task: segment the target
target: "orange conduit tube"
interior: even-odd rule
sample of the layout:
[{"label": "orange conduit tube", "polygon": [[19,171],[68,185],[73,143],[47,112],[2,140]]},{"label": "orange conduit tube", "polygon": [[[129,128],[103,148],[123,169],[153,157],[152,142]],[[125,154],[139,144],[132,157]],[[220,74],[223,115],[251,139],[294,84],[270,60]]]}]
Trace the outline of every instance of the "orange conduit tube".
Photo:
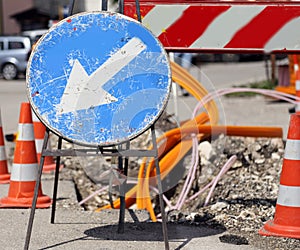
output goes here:
[{"label": "orange conduit tube", "polygon": [[[282,137],[282,129],[278,127],[265,127],[243,126],[220,126],[202,125],[198,125],[198,127],[188,127],[174,129],[167,132],[169,137],[175,136],[179,134],[185,135],[189,135],[192,133],[196,134],[200,133],[203,138],[203,134],[208,135],[215,134],[213,135],[221,134],[225,133],[226,135],[235,136],[262,137]],[[178,162],[182,158],[188,153],[192,146],[191,138],[187,138],[187,136],[183,136],[183,139],[164,157],[160,159],[161,177],[163,179],[165,178]],[[155,180],[157,180],[152,177],[156,176],[156,170],[154,167],[154,161],[151,161],[148,166],[145,178],[143,178],[143,186],[142,184],[143,191],[142,198],[140,198],[143,202],[142,207],[139,203],[138,209],[147,209],[153,222],[156,221],[156,216],[155,216],[150,197],[150,185],[155,185]]]},{"label": "orange conduit tube", "polygon": [[[168,152],[168,154],[160,160],[161,179],[163,180],[167,175],[189,151],[191,149],[192,145],[192,140],[190,139],[186,140],[182,139],[176,146],[174,146],[172,150]],[[154,166],[154,161],[151,161],[149,165],[148,166],[146,174],[144,181],[144,191],[145,207],[149,213],[150,217],[153,222],[157,221],[152,204],[150,196],[150,185],[155,185],[156,182],[157,181],[150,177],[154,177],[156,172]],[[176,155],[176,157],[173,156]]]},{"label": "orange conduit tube", "polygon": [[[214,135],[215,134],[220,134],[226,132],[227,135],[236,136],[263,137],[282,137],[282,129],[277,127],[265,127],[243,126],[221,126],[199,125],[198,128],[199,133],[207,134],[211,134],[212,131]],[[181,142],[174,146],[172,151],[171,151],[160,160],[161,173],[161,177],[163,180],[166,176],[174,167],[186,154],[190,149],[192,143],[190,139],[183,139]],[[153,210],[152,205],[150,198],[149,192],[145,192],[145,190],[149,190],[149,178],[156,175],[156,171],[154,167],[154,163],[155,162],[151,161],[148,166],[146,175],[147,176],[138,180],[142,180],[144,185],[140,185],[145,187],[141,197],[146,198],[147,199],[142,199],[143,204],[140,209],[148,209],[150,216],[153,221],[156,221],[156,217]],[[135,202],[134,197],[136,196],[138,189],[137,185],[127,192],[126,197],[126,208],[130,207]],[[187,127],[182,129],[182,131],[187,132],[195,132],[195,127]],[[114,208],[120,208],[120,202],[118,198],[114,203]],[[177,133],[179,129],[175,129],[168,132],[170,136]],[[96,211],[100,211],[104,209],[108,209],[112,207],[109,205],[105,206],[97,209]],[[177,157],[173,157],[174,153]],[[143,163],[145,168],[145,161],[144,163]]]},{"label": "orange conduit tube", "polygon": [[[157,139],[157,143],[160,144],[158,148],[158,158],[160,159],[179,142],[180,142],[182,136],[179,134],[174,134],[171,136],[168,135],[168,131],[161,136]],[[139,172],[138,175],[138,184],[137,199],[136,203],[138,209],[144,209],[145,207],[146,206],[142,205],[144,203],[143,186],[144,176],[146,164],[148,158],[144,157],[140,166]],[[195,120],[188,121],[184,126],[190,126],[194,125],[194,123],[198,124],[199,123],[204,123],[208,121],[208,117],[206,113],[202,113],[195,118]],[[151,147],[147,149],[152,150],[152,145]]]},{"label": "orange conduit tube", "polygon": [[[198,81],[193,78],[187,71],[175,63],[171,62],[172,70],[172,79],[184,88],[197,99],[200,100],[207,94],[207,92]],[[249,127],[219,126],[217,127],[213,127],[213,133],[226,133],[231,135],[248,136],[261,136],[282,137],[282,128],[267,128]],[[137,202],[138,208],[146,208],[149,212],[152,221],[156,221],[156,219],[150,198],[149,179],[154,176],[156,173],[153,162],[150,162],[147,169],[145,178],[141,178],[140,184],[143,186],[137,189],[143,188],[142,198],[138,198],[144,203]],[[178,159],[178,155],[181,151],[180,159],[191,149],[192,145],[191,140],[185,140],[174,147],[170,153],[160,160],[161,176],[162,180],[165,174],[169,173],[173,168],[172,159]],[[200,124],[198,132],[194,125],[194,127],[185,127],[184,129],[178,128],[167,132],[164,136],[169,137],[176,136],[178,133],[182,135],[186,133],[190,134],[192,132],[210,134],[212,129],[212,126],[204,126]],[[218,120],[218,115],[217,108],[214,102],[210,102],[204,106],[209,113],[211,124],[216,124]],[[184,142],[183,150],[177,151]],[[143,173],[144,173],[145,162],[143,163]],[[165,165],[170,167],[165,169]]]},{"label": "orange conduit tube", "polygon": [[[138,197],[137,201],[141,204],[146,203],[145,200],[139,198],[144,196],[143,195],[143,182],[145,178],[146,177],[142,174],[145,170],[146,162],[148,158],[146,157],[145,156],[139,170],[138,181],[139,185],[136,185],[127,192],[126,195],[125,199],[126,205],[127,208],[131,206],[135,201],[135,197]],[[175,146],[181,139],[180,133],[178,136],[179,138],[176,140],[173,139],[176,138],[172,135],[171,137],[169,136],[165,133],[164,135],[160,136],[157,140],[158,143],[162,141],[162,140],[166,140],[165,142],[158,147],[158,154],[160,158],[167,152]],[[188,120],[187,125],[197,122],[202,123],[204,123],[208,121],[208,117],[206,113],[201,113],[201,114],[197,116],[195,120],[189,121]],[[98,212],[102,210],[111,208],[110,204],[109,204],[97,209],[96,212]],[[120,206],[120,200],[118,199],[113,202],[115,208],[119,208]],[[175,165],[168,166],[172,169],[177,164],[177,160]],[[151,212],[149,206],[148,209],[149,213]],[[148,148],[152,150],[152,147]],[[138,193],[139,191],[139,196],[137,195]],[[160,166],[162,168],[161,163]],[[144,205],[143,208],[145,208]],[[151,164],[152,160],[150,163]],[[163,174],[162,177],[163,179]]]},{"label": "orange conduit tube", "polygon": [[[181,134],[179,129],[178,132],[180,133],[174,134],[170,134],[168,130],[161,138],[166,138],[166,143],[171,139],[175,138],[178,140],[172,140],[172,143],[167,146],[163,144],[158,149],[164,149],[164,155],[159,155],[160,166],[161,170],[161,178],[163,179],[176,165],[181,158],[189,151],[191,147],[190,142],[183,143],[182,141],[186,134]],[[138,186],[137,201],[137,209],[144,209],[146,208],[149,212],[152,220],[156,220],[152,206],[150,196],[149,178],[154,168],[154,160],[150,161],[147,168],[146,173],[145,172],[145,163],[147,159],[144,157],[143,168],[139,172]],[[194,120],[187,121],[182,127],[186,127],[194,126],[198,124],[202,124],[207,122],[208,118],[207,114],[203,113]],[[178,151],[183,144],[188,144],[178,153]],[[165,158],[169,159],[167,165],[163,164]],[[171,151],[172,153],[170,157]]]},{"label": "orange conduit tube", "polygon": [[[172,80],[178,84],[185,89],[193,96],[199,101],[205,96],[208,94],[207,90],[202,86],[200,82],[195,79],[189,72],[174,62],[169,62],[171,63],[172,71]],[[214,101],[210,101],[204,106],[207,111],[209,115],[211,125],[212,124],[217,124],[218,122],[219,116],[217,107],[215,102]]]},{"label": "orange conduit tube", "polygon": [[[197,80],[193,77],[183,68],[177,64],[171,61],[172,75],[172,80],[180,84],[184,88],[192,95],[198,100],[201,100],[204,96],[208,94],[208,93]],[[125,199],[126,207],[130,207],[134,202],[134,198],[137,194],[137,192],[142,195],[143,191],[143,181],[139,183],[140,184],[135,186],[127,192]],[[209,114],[212,123],[217,123],[218,119],[218,110],[213,100],[207,104],[205,106]],[[140,180],[145,180],[144,179],[142,173],[144,173],[146,164],[146,158],[140,166],[138,178]],[[114,203],[114,208],[119,208],[120,204],[120,200],[118,198]],[[102,211],[100,210],[111,208],[110,204],[97,209],[96,211]],[[140,197],[144,197],[139,194],[138,203],[143,204],[145,200],[140,200]],[[178,139],[173,138],[171,144],[175,143]],[[191,146],[186,148],[188,153],[189,149],[190,151]],[[166,137],[163,135],[162,139]],[[137,191],[137,186],[139,187],[138,189],[139,191]],[[193,119],[192,122],[196,122]],[[172,168],[175,166],[169,166]],[[158,143],[160,141],[158,138]]]},{"label": "orange conduit tube", "polygon": [[235,126],[229,125],[231,126],[215,125],[203,125],[201,124],[197,126],[184,126],[180,128],[176,128],[169,131],[164,135],[171,137],[180,134],[185,135],[183,134],[201,133],[199,134],[214,135],[225,134],[231,136],[257,137],[283,137],[283,132],[281,127],[268,127],[246,126]]},{"label": "orange conduit tube", "polygon": [[[137,208],[142,209],[146,208],[148,211],[152,220],[152,221],[156,221],[156,216],[155,216],[150,197],[150,186],[149,180],[150,176],[153,176],[154,165],[153,161],[149,163],[147,168],[146,175],[143,177],[145,170],[145,160],[142,164],[142,167],[139,172],[138,187],[137,204]],[[177,83],[185,89],[199,101],[208,94],[205,88],[192,76],[183,68],[174,62],[170,62],[172,69],[172,80]],[[190,139],[186,141],[179,141],[168,153],[163,159],[160,159],[161,177],[163,180],[164,176],[164,172],[168,174],[192,147],[192,143]],[[219,116],[217,107],[214,101],[210,101],[204,106],[208,113],[211,124],[217,124]],[[196,124],[202,124],[208,122],[206,121],[202,123],[197,121],[196,120]],[[172,137],[167,133],[164,135],[168,138]],[[194,123],[195,125],[195,121],[193,120],[189,121]],[[178,134],[182,137],[185,136],[182,134]]]}]

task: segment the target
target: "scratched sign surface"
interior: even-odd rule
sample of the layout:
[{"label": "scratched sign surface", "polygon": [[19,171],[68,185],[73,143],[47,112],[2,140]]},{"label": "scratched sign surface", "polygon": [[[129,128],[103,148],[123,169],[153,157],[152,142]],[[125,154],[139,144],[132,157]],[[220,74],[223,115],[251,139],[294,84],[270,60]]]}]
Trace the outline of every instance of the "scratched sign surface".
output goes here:
[{"label": "scratched sign surface", "polygon": [[162,46],[152,33],[138,22],[121,14],[106,12],[85,12],[70,17],[63,20],[51,28],[36,44],[29,60],[26,77],[28,97],[34,111],[39,118],[50,130],[68,140],[86,145],[113,145],[135,137],[149,128],[158,118],[163,111],[168,100],[171,82],[171,72],[168,58]]}]

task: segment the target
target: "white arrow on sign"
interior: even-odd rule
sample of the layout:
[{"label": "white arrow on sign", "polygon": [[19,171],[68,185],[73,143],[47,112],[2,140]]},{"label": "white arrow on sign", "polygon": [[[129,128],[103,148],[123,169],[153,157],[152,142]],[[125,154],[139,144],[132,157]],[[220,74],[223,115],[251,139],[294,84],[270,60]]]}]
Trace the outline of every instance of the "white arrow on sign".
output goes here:
[{"label": "white arrow on sign", "polygon": [[113,54],[95,71],[89,76],[79,61],[76,59],[74,63],[65,89],[60,102],[57,106],[58,113],[61,114],[89,108],[114,102],[118,100],[117,98],[113,96],[103,89],[103,85],[144,50],[146,49],[146,46],[139,38],[135,37],[130,40],[122,47]]}]

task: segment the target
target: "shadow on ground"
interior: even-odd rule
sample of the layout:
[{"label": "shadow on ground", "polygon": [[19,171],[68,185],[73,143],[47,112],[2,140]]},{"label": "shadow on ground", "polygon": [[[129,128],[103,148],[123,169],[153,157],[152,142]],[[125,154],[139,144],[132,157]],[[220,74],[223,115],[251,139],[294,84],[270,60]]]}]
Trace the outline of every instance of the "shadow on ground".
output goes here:
[{"label": "shadow on ground", "polygon": [[[163,241],[162,227],[162,223],[144,222],[138,223],[125,223],[124,228],[124,234],[117,233],[118,229],[118,225],[107,225],[93,228],[85,231],[84,233],[88,236],[97,239],[105,240],[122,241]],[[182,244],[175,249],[180,249],[187,244],[194,238],[206,237],[223,233],[226,229],[220,226],[218,229],[199,226],[186,225],[180,224],[170,223],[167,225],[168,231],[168,238],[170,242],[178,242]]]},{"label": "shadow on ground", "polygon": [[[145,222],[137,223],[125,223],[124,228],[124,234],[117,233],[118,225],[108,225],[97,227],[87,230],[84,232],[87,236],[97,238],[104,240],[117,240],[140,241],[163,241],[162,228],[161,223]],[[224,229],[216,229],[199,226],[184,225],[172,223],[167,225],[168,230],[168,234],[169,240],[170,240],[205,237],[207,236],[216,235],[224,232]]]}]

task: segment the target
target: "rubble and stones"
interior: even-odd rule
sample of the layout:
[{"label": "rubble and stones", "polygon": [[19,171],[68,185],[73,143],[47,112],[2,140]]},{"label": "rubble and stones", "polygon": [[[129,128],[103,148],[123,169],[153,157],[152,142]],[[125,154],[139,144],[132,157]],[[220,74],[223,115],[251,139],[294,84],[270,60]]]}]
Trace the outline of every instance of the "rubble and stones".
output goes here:
[{"label": "rubble and stones", "polygon": [[[284,141],[280,138],[266,138],[232,137],[221,135],[199,146],[200,154],[200,162],[193,185],[188,198],[208,183],[217,175],[221,168],[231,156],[236,155],[237,160],[224,176],[220,179],[207,206],[203,205],[209,190],[191,201],[185,203],[181,210],[167,211],[169,223],[180,223],[195,226],[199,225],[217,229],[221,228],[226,230],[226,234],[220,237],[220,241],[232,244],[248,244],[261,249],[300,249],[300,240],[280,237],[263,237],[257,233],[266,221],[274,218],[282,162],[284,155]],[[91,159],[74,158],[65,160],[66,166],[59,178],[72,178],[77,188],[79,200],[88,196],[107,184],[107,179],[95,180],[99,173],[110,169],[110,164],[116,164],[116,159],[107,159],[103,160]],[[84,209],[93,211],[97,208],[109,203],[108,191],[105,191],[88,200],[83,205]],[[139,167],[138,159],[131,159],[129,166],[129,174],[136,175]],[[184,179],[177,184],[174,194],[170,199],[174,205],[183,186]],[[186,172],[189,168],[191,155],[186,155],[183,166]],[[147,132],[139,142],[147,147]],[[119,195],[114,191],[113,200]],[[153,203],[157,200],[153,196]]]}]

